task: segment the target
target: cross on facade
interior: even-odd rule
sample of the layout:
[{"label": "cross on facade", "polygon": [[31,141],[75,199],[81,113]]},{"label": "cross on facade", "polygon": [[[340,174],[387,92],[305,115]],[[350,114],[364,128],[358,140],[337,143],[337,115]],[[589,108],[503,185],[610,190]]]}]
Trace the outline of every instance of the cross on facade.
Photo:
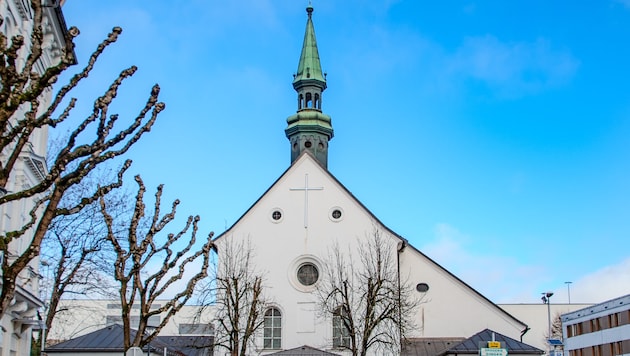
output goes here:
[{"label": "cross on facade", "polygon": [[290,188],[291,191],[304,191],[304,197],[305,195],[304,202],[304,228],[308,228],[308,192],[314,190],[322,190],[325,188],[321,187],[309,187],[308,182],[308,173],[306,173],[305,176],[305,184],[303,188]]}]

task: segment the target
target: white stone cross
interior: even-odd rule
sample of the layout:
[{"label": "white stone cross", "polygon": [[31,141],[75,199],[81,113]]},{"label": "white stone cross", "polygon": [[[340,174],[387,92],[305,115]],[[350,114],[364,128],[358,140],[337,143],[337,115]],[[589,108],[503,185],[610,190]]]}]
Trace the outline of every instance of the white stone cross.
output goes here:
[{"label": "white stone cross", "polygon": [[304,191],[305,196],[304,205],[305,203],[304,210],[304,228],[308,228],[308,192],[312,190],[322,190],[325,188],[321,187],[309,187],[308,182],[308,173],[306,173],[305,176],[305,184],[303,188],[290,188],[291,191]]}]

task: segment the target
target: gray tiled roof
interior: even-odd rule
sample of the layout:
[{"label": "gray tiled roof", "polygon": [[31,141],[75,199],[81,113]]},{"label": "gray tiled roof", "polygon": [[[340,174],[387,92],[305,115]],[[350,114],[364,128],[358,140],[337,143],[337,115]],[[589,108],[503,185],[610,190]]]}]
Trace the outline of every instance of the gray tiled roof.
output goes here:
[{"label": "gray tiled roof", "polygon": [[[123,351],[123,329],[121,325],[114,324],[88,334],[56,344],[47,348],[47,352],[52,354],[58,352],[114,352],[119,353]],[[197,336],[177,336],[157,336],[150,344],[152,348],[161,353],[166,349],[169,355],[175,355],[198,356],[210,354],[212,352],[203,352],[212,348],[213,341],[213,337],[201,335]],[[135,337],[136,331],[131,329],[131,338]]]},{"label": "gray tiled roof", "polygon": [[465,340],[465,338],[411,338],[407,340],[403,346],[401,356],[434,356],[442,354],[445,351]]},{"label": "gray tiled roof", "polygon": [[524,354],[542,355],[544,351],[501,334],[488,329],[485,329],[456,345],[445,352],[441,354],[460,354],[464,353],[475,354],[479,353],[479,345],[488,341],[493,340],[493,333],[494,335],[494,340],[502,343],[509,353]]},{"label": "gray tiled roof", "polygon": [[321,350],[305,345],[304,346],[298,347],[293,349],[281,351],[275,353],[269,354],[269,356],[273,355],[282,356],[338,356],[340,355]]},{"label": "gray tiled roof", "polygon": [[[122,352],[123,348],[123,329],[121,325],[114,324],[85,335],[80,336],[57,344],[52,346],[48,347],[46,351],[51,353],[56,352],[79,351],[102,351],[106,352],[110,351],[114,352],[115,351]],[[135,330],[132,330],[132,339],[135,335]]]}]

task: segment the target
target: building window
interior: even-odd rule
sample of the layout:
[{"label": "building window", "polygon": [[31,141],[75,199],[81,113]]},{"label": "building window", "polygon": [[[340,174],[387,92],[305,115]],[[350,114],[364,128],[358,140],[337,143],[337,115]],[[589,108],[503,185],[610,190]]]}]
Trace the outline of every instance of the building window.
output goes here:
[{"label": "building window", "polygon": [[342,208],[337,206],[333,207],[329,210],[329,219],[334,222],[338,222],[342,220],[344,216],[344,212]]},{"label": "building window", "polygon": [[317,281],[319,276],[319,272],[317,268],[314,264],[310,263],[304,263],[298,268],[297,275],[298,280],[301,284],[305,286],[309,286],[314,285]]},{"label": "building window", "polygon": [[333,314],[332,324],[333,346],[335,348],[349,348],[351,342],[350,333],[345,321],[347,320],[347,313],[344,308],[338,307]]},{"label": "building window", "polygon": [[303,255],[298,257],[291,262],[287,271],[288,275],[287,276],[292,286],[297,290],[304,293],[309,293],[314,291],[320,279],[320,276],[325,267],[321,261],[316,257],[312,255]]},{"label": "building window", "polygon": [[266,311],[264,318],[264,328],[263,345],[265,349],[281,349],[281,315],[280,311],[276,308],[271,308]]},{"label": "building window", "polygon": [[284,215],[283,211],[279,208],[275,207],[277,208],[272,209],[269,216],[271,222],[275,223],[279,223],[283,220],[284,216]]}]

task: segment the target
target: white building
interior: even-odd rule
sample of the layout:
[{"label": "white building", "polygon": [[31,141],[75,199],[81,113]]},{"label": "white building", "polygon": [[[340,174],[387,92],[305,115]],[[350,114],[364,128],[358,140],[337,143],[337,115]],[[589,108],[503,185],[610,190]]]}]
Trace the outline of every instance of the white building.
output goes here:
[{"label": "white building", "polygon": [[[31,333],[33,326],[37,324],[37,311],[43,304],[39,297],[39,275],[37,269],[38,261],[34,261],[18,278],[14,301],[0,322],[0,355],[26,355],[30,353]],[[47,128],[34,131],[11,175],[8,183],[0,193],[24,190],[42,180],[46,174]],[[44,38],[43,53],[40,59],[35,65],[35,70],[42,74],[46,67],[59,63],[65,42],[64,35],[67,28],[57,0],[42,0],[45,6],[43,21]],[[24,63],[30,47],[29,40],[33,24],[33,14],[28,1],[22,0],[2,0],[0,4],[0,15],[3,21],[0,30],[7,37],[10,44],[12,36],[21,35],[25,38],[25,46],[20,53],[20,57],[17,62],[18,67]],[[6,204],[0,207],[0,231],[12,230],[22,226],[29,218],[28,213],[33,205],[32,200],[28,202],[21,201],[11,204]],[[26,249],[24,243],[29,237],[28,233],[9,246],[9,256],[1,256],[9,259]],[[53,96],[49,88],[40,99],[41,107],[47,107]],[[0,152],[0,160],[4,160],[6,152]]]},{"label": "white building", "polygon": [[332,119],[322,111],[322,95],[326,87],[326,77],[321,68],[312,19],[313,8],[309,6],[306,30],[297,72],[292,83],[297,93],[297,112],[288,118],[285,133],[290,143],[291,165],[276,181],[230,228],[215,239],[219,252],[219,265],[222,258],[221,247],[229,241],[241,246],[249,244],[255,253],[255,265],[264,272],[267,288],[266,295],[274,304],[265,314],[274,322],[268,323],[257,341],[257,352],[265,354],[306,346],[337,354],[344,354],[336,344],[344,331],[333,325],[333,315],[321,315],[315,291],[329,266],[331,250],[336,245],[342,251],[349,251],[355,261],[359,261],[359,246],[376,231],[383,236],[387,248],[394,258],[399,280],[408,281],[415,297],[423,301],[412,317],[417,326],[410,336],[420,342],[424,339],[449,338],[468,338],[488,328],[518,341],[529,331],[528,325],[504,310],[424,254],[382,223],[327,169],[329,141],[333,136]]},{"label": "white building", "polygon": [[630,355],[630,295],[627,295],[566,314],[561,315],[565,356],[613,356]]},{"label": "white building", "polygon": [[525,304],[521,303],[499,304],[500,307],[518,319],[523,321],[528,325],[530,329],[524,336],[522,341],[528,344],[547,351],[549,347],[547,340],[549,339],[548,335],[549,317],[550,316],[552,324],[558,320],[562,314],[585,308],[594,304],[590,304],[578,303],[574,304],[560,303],[554,303],[552,302],[548,311],[547,305],[542,303],[529,303]]},{"label": "white building", "polygon": [[[67,340],[93,332],[113,324],[122,324],[120,301],[112,300],[61,300],[59,307],[60,311],[55,318],[52,327],[47,336],[50,343]],[[164,336],[187,335],[213,335],[211,323],[213,317],[212,310],[204,310],[203,316],[199,314],[200,307],[186,305],[178,313],[173,316],[159,334]],[[132,307],[130,322],[132,326],[137,325],[139,316],[139,308]],[[161,315],[149,319],[149,325],[159,325]],[[162,302],[158,300],[154,303],[153,308],[158,308]]]}]

